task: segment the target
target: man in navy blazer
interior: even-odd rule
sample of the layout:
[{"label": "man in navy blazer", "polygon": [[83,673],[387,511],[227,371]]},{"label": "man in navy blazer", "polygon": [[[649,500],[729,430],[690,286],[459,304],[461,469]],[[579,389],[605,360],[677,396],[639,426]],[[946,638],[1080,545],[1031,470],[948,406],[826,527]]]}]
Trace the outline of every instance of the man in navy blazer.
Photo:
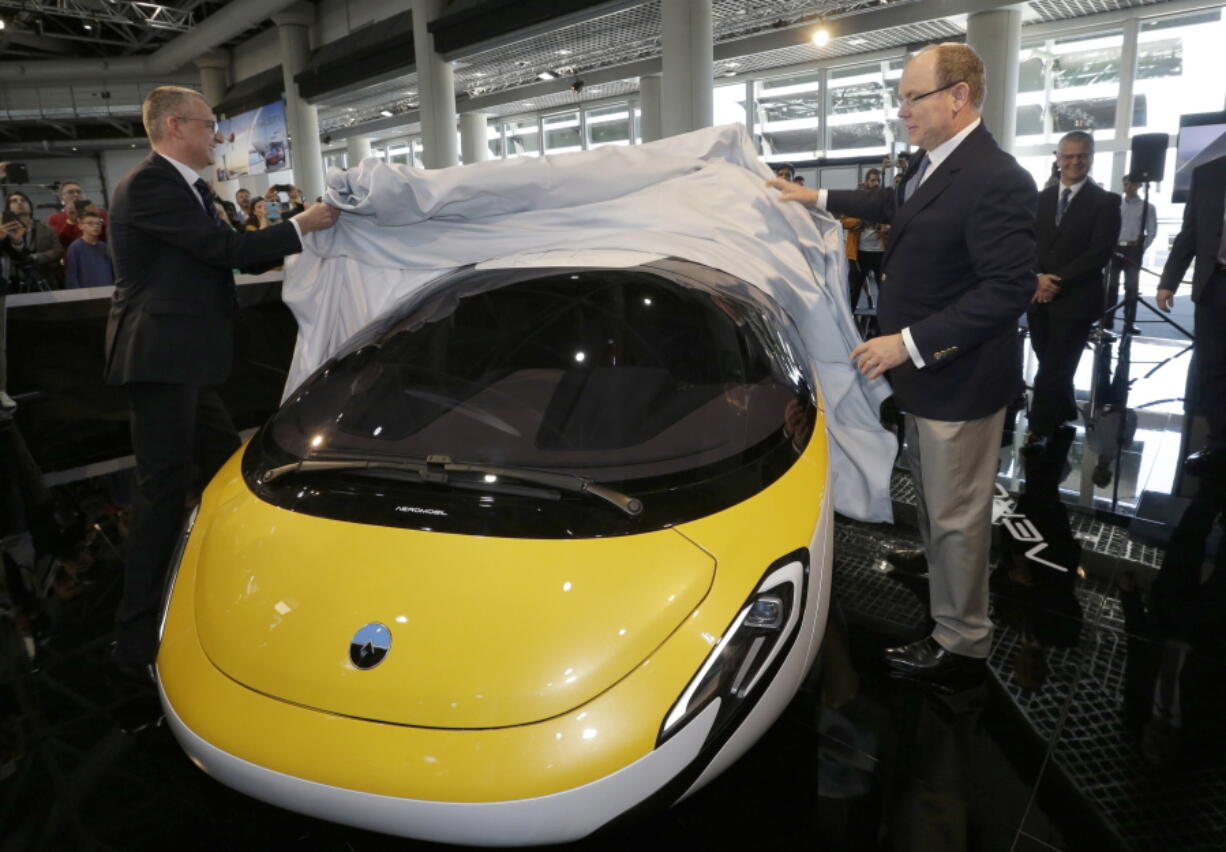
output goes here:
[{"label": "man in navy blazer", "polygon": [[900,407],[907,412],[907,456],[917,490],[920,530],[929,566],[930,610],[936,626],[931,637],[884,651],[888,666],[911,676],[936,677],[980,669],[990,650],[992,626],[988,616],[988,563],[995,478],[1006,406],[1022,392],[1021,349],[1016,325],[1034,293],[1036,189],[1032,178],[997,145],[980,120],[985,80],[982,60],[968,45],[944,44],[924,49],[906,65],[900,83],[900,110],[911,143],[920,146],[896,190],[809,191],[775,179],[782,200],[800,201],[865,220],[891,224],[891,241],[883,259],[878,314],[882,335],[860,344],[851,354],[859,369],[872,379],[887,373]]},{"label": "man in navy blazer", "polygon": [[167,566],[183,523],[192,486],[205,484],[239,445],[238,435],[215,389],[227,378],[234,360],[234,322],[238,307],[232,270],[276,266],[285,255],[302,251],[301,235],[333,226],[339,211],[318,203],[290,221],[261,231],[237,233],[217,217],[211,191],[197,172],[213,163],[213,146],[221,140],[211,108],[199,94],[190,89],[169,86],[153,89],[143,104],[143,122],[154,152],[116,186],[110,210],[110,245],[117,279],[106,332],[106,379],[123,387],[129,401],[131,435],[137,470],[137,490],[111,660],[125,673],[139,675],[156,655],[156,612]]},{"label": "man in navy blazer", "polygon": [[1029,434],[1024,453],[1037,455],[1063,424],[1078,417],[1074,391],[1074,375],[1093,326],[1106,309],[1105,269],[1113,254],[1121,227],[1120,197],[1099,187],[1089,176],[1094,154],[1094,138],[1086,131],[1071,131],[1060,140],[1057,151],[1059,182],[1039,193],[1037,224],[1038,252],[1038,280],[1029,314],[1030,339],[1039,363],[1035,378],[1029,420]]},{"label": "man in navy blazer", "polygon": [[1226,477],[1226,332],[1226,232],[1226,156],[1199,165],[1193,172],[1189,196],[1185,206],[1181,230],[1174,241],[1162,274],[1156,301],[1162,310],[1170,312],[1176,292],[1189,265],[1195,260],[1191,297],[1195,305],[1195,351],[1198,397],[1209,426],[1206,447],[1188,457],[1184,464],[1185,472],[1197,476],[1211,475]]}]

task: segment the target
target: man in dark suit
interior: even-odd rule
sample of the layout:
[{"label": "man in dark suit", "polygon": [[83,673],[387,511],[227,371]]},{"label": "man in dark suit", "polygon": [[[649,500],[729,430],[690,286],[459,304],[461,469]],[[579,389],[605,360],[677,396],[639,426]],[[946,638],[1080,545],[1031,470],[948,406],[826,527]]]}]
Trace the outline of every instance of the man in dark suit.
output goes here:
[{"label": "man in dark suit", "polygon": [[1033,457],[1039,455],[1060,426],[1077,417],[1073,379],[1092,327],[1106,309],[1104,270],[1110,260],[1120,232],[1120,196],[1102,189],[1089,178],[1094,156],[1094,138],[1083,130],[1066,133],[1057,146],[1058,183],[1039,193],[1037,223],[1038,253],[1038,280],[1029,314],[1031,342],[1039,362],[1035,380],[1029,422],[1030,432],[1024,452]]},{"label": "man in dark suit", "polygon": [[1176,292],[1189,265],[1195,260],[1191,297],[1195,305],[1195,359],[1199,401],[1209,425],[1206,447],[1185,459],[1184,469],[1189,475],[1202,476],[1212,474],[1218,477],[1226,476],[1226,332],[1226,232],[1226,156],[1203,164],[1193,171],[1190,193],[1184,211],[1182,227],[1173,244],[1164,268],[1157,295],[1157,303],[1162,310],[1170,312]]},{"label": "man in dark suit", "polygon": [[106,379],[123,386],[129,401],[131,435],[137,470],[137,489],[112,661],[127,673],[138,673],[155,659],[156,649],[156,613],[167,565],[182,527],[192,486],[206,483],[239,445],[238,435],[215,389],[228,377],[234,358],[234,322],[238,304],[232,270],[275,266],[286,255],[302,251],[301,235],[332,226],[338,210],[318,203],[292,221],[260,231],[238,234],[219,220],[209,188],[197,172],[213,163],[213,146],[220,141],[212,111],[203,97],[190,89],[167,86],[152,90],[143,104],[143,122],[154,152],[116,186],[111,209],[109,236],[117,280],[106,333]]},{"label": "man in dark suit", "polygon": [[891,240],[883,258],[878,309],[882,335],[860,344],[851,354],[859,369],[873,379],[888,372],[898,403],[907,413],[907,454],[917,491],[920,528],[929,567],[930,610],[936,624],[931,637],[884,652],[890,668],[912,676],[935,677],[980,669],[990,650],[992,625],[988,617],[988,563],[995,478],[1006,406],[1022,392],[1021,352],[1016,323],[1033,294],[1035,186],[1029,175],[999,147],[979,120],[984,93],[984,64],[970,46],[946,43],[924,49],[906,65],[900,83],[901,117],[912,144],[920,146],[896,190],[810,191],[774,179],[782,199],[800,201],[865,220],[891,224]]}]

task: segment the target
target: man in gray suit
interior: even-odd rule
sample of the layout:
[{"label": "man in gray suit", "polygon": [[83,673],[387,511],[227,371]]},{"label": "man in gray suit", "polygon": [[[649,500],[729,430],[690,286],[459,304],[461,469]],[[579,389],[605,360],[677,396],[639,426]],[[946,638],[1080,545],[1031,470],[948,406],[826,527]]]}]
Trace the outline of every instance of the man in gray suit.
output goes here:
[{"label": "man in gray suit", "polygon": [[1021,349],[1016,325],[1034,293],[1036,191],[1033,179],[995,142],[979,119],[986,85],[983,63],[973,49],[961,44],[943,44],[923,49],[906,65],[900,83],[900,110],[911,143],[920,146],[897,189],[816,192],[773,179],[783,201],[797,201],[865,220],[891,224],[891,241],[883,259],[878,310],[882,335],[860,344],[851,354],[859,369],[871,378],[888,375],[900,407],[907,413],[907,456],[917,492],[920,531],[929,566],[930,607],[935,626],[931,637],[884,652],[888,667],[911,676],[933,678],[980,669],[990,650],[992,626],[988,616],[988,563],[995,478],[1006,406],[1022,392]]}]

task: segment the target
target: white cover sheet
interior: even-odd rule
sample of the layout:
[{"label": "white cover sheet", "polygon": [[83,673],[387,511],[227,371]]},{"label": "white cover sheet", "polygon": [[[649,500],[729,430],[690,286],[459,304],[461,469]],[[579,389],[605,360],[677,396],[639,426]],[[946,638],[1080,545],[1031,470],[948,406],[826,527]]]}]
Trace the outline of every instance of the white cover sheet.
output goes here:
[{"label": "white cover sheet", "polygon": [[283,298],[298,319],[299,335],[285,394],[293,390],[349,338],[416,288],[461,266],[494,261],[515,265],[553,263],[549,252],[557,252],[557,265],[596,265],[617,250],[677,257],[721,269],[769,293],[793,317],[818,380],[829,435],[835,510],[868,522],[891,520],[889,478],[896,448],[894,436],[880,427],[876,411],[889,392],[885,380],[867,381],[852,366],[848,354],[859,339],[849,310],[842,228],[827,213],[814,214],[799,205],[779,203],[764,181],[773,175],[757,155],[743,125],[710,128],[638,146],[607,147],[574,154],[486,162],[438,170],[421,170],[368,158],[354,169],[328,171],[325,200],[344,211],[334,229],[307,235],[303,253],[287,261]]}]

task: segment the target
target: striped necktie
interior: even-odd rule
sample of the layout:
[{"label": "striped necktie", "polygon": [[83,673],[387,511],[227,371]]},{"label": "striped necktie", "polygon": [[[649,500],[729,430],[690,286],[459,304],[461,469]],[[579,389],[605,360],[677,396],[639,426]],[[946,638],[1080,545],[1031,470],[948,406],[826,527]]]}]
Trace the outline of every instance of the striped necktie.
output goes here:
[{"label": "striped necktie", "polygon": [[1056,219],[1056,225],[1058,226],[1066,213],[1069,206],[1072,190],[1067,186],[1063,191],[1060,198]]},{"label": "striped necktie", "polygon": [[925,154],[916,172],[908,182],[907,182],[904,195],[904,203],[910,200],[919,188],[925,174],[930,164],[929,156]]},{"label": "striped necktie", "polygon": [[214,196],[207,183],[201,178],[194,183],[194,187],[200,196],[206,211],[215,224],[222,224],[222,221],[214,203]]}]

